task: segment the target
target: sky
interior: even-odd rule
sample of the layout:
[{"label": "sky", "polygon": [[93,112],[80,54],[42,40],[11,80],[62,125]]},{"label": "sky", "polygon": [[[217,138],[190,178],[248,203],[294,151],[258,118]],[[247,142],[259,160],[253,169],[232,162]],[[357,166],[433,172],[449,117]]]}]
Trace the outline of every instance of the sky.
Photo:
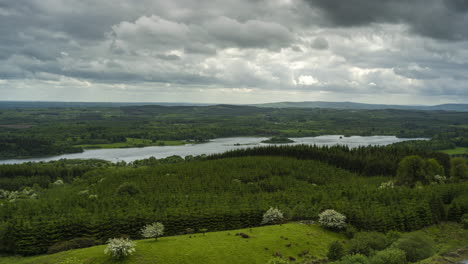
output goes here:
[{"label": "sky", "polygon": [[0,100],[67,101],[174,102],[224,103],[236,104],[287,101],[346,101],[388,104],[423,104],[468,103],[468,0],[267,0],[239,0],[233,1],[207,0],[17,0],[0,0]]}]

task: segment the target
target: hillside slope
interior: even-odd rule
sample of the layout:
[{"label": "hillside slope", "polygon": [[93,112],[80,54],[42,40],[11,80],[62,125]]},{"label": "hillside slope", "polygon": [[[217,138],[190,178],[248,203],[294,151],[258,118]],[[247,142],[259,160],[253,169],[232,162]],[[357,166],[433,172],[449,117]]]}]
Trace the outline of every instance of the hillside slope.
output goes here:
[{"label": "hillside slope", "polygon": [[[308,250],[310,255],[319,258],[324,258],[330,243],[336,240],[344,240],[343,236],[323,229],[315,225],[308,225],[297,223],[290,223],[282,225],[268,226],[246,229],[206,233],[206,235],[198,234],[163,237],[157,240],[138,240],[136,246],[136,253],[126,260],[118,263],[136,263],[140,264],[151,263],[178,264],[190,263],[217,264],[224,263],[228,264],[265,263],[277,252],[281,253],[284,257],[293,257],[299,259],[298,254]],[[67,251],[51,255],[45,255],[33,257],[10,257],[0,258],[0,264],[36,264],[63,263],[84,264],[91,263],[95,264],[116,263],[111,258],[103,253],[105,246],[97,246],[89,248]],[[234,235],[240,232],[248,234],[251,238],[244,238]]]}]

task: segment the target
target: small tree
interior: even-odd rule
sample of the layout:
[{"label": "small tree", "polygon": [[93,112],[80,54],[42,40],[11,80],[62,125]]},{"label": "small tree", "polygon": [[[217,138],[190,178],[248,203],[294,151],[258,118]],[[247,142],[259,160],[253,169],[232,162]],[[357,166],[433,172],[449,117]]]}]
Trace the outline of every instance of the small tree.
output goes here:
[{"label": "small tree", "polygon": [[459,180],[468,179],[468,168],[467,163],[465,158],[461,157],[456,157],[451,159],[450,166],[450,175],[452,179]]},{"label": "small tree", "polygon": [[426,163],[424,159],[417,155],[413,155],[411,156],[407,156],[403,158],[400,162],[398,166],[396,179],[396,183],[400,185],[407,185],[413,188],[418,181],[424,184],[430,183],[427,176]]},{"label": "small tree", "polygon": [[435,246],[433,241],[428,236],[421,233],[411,233],[413,234],[408,234],[402,237],[393,244],[392,247],[400,249],[405,252],[407,260],[411,262],[416,262],[429,257],[433,255],[435,251]]},{"label": "small tree", "polygon": [[341,259],[345,254],[344,248],[342,243],[338,241],[334,241],[334,242],[330,244],[327,256],[329,260],[334,261]]},{"label": "small tree", "polygon": [[142,236],[146,238],[155,238],[156,241],[158,237],[163,235],[164,231],[164,226],[163,224],[159,222],[154,222],[156,223],[149,224],[144,227],[141,231]]},{"label": "small tree", "polygon": [[207,228],[202,228],[198,230],[200,231],[198,232],[202,232],[204,236],[205,236],[205,235],[208,230]]},{"label": "small tree", "polygon": [[140,191],[137,186],[133,183],[127,182],[123,182],[117,189],[117,193],[120,195],[128,195],[132,196],[138,194]]},{"label": "small tree", "polygon": [[439,163],[436,159],[431,158],[426,161],[426,167],[427,175],[430,179],[431,181],[435,180],[435,176],[438,175],[445,175],[444,167],[441,165]]},{"label": "small tree", "polygon": [[104,253],[109,255],[114,258],[119,259],[121,259],[128,256],[132,254],[136,251],[135,248],[135,243],[127,238],[112,238],[114,239],[109,239],[107,242],[107,246],[104,251]]},{"label": "small tree", "polygon": [[354,254],[361,254],[369,256],[373,253],[371,252],[382,250],[386,248],[390,244],[388,238],[384,234],[377,232],[360,232],[355,234],[354,238],[351,239],[348,243],[348,252]]},{"label": "small tree", "polygon": [[260,224],[274,224],[281,223],[284,218],[284,216],[282,212],[277,208],[270,207],[270,209],[269,209],[264,213],[262,223]]},{"label": "small tree", "polygon": [[334,210],[330,209],[328,209],[319,214],[319,223],[325,227],[333,229],[341,229],[345,227],[346,225],[345,220],[346,222],[346,216]]}]

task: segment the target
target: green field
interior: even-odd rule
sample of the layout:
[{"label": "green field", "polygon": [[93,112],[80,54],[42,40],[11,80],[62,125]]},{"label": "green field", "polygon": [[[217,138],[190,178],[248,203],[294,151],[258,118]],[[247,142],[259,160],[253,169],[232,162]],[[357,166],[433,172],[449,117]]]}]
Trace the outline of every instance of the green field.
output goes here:
[{"label": "green field", "polygon": [[[325,257],[329,244],[336,240],[347,241],[342,235],[325,230],[316,225],[308,225],[297,223],[287,223],[289,224],[207,233],[205,235],[199,234],[163,237],[157,240],[149,239],[136,241],[136,253],[123,261],[115,261],[103,253],[105,246],[99,246],[62,252],[50,255],[45,255],[30,257],[0,257],[0,264],[59,264],[63,263],[72,264],[140,263],[189,264],[206,264],[267,263],[274,253],[279,252],[285,258],[292,256],[299,262],[302,258],[297,255],[304,251],[309,251],[309,257],[320,259]],[[467,256],[463,255],[457,258],[447,257],[447,253],[455,251],[468,245],[468,230],[463,230],[459,224],[451,223],[438,224],[415,232],[424,233],[432,238],[436,244],[436,255],[428,259],[418,262],[419,264],[440,263],[451,263],[442,261],[448,260],[457,261]],[[251,237],[246,239],[235,235],[241,232],[247,234]]]},{"label": "green field", "polygon": [[457,148],[442,150],[440,151],[446,153],[450,155],[455,155],[468,154],[468,147],[457,147]]},{"label": "green field", "polygon": [[91,144],[75,145],[75,147],[80,147],[84,149],[90,149],[113,148],[131,148],[136,147],[157,146],[177,146],[187,144],[187,142],[181,141],[162,141],[164,140],[152,142],[154,141],[147,139],[132,138],[128,138],[127,137],[126,142],[121,142],[106,144]]},{"label": "green field", "polygon": [[[299,259],[298,254],[305,250],[309,251],[310,255],[320,258],[324,258],[330,243],[336,240],[344,240],[343,236],[323,229],[315,225],[308,225],[297,223],[290,223],[285,225],[266,226],[257,228],[205,233],[207,235],[198,234],[164,237],[160,238],[156,241],[152,239],[146,240],[138,240],[136,244],[136,253],[124,261],[118,263],[136,263],[140,264],[151,263],[178,264],[188,264],[201,263],[205,264],[236,263],[242,264],[247,263],[266,263],[276,251],[287,257],[292,256]],[[103,253],[105,246],[97,246],[90,248],[73,250],[50,255],[44,255],[32,257],[10,257],[0,258],[0,264],[14,263],[21,264],[42,264],[63,263],[84,264],[117,263],[108,256]],[[248,234],[251,238],[244,238],[234,235],[240,232]]]}]

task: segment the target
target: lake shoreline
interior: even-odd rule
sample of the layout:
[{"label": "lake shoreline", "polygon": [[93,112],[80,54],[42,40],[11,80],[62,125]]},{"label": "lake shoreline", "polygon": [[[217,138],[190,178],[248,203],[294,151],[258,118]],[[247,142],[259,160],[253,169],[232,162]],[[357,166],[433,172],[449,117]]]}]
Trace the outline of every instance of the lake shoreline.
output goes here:
[{"label": "lake shoreline", "polygon": [[[261,143],[269,138],[265,137],[232,137],[230,138],[218,138],[202,143],[192,143],[181,145],[152,146],[127,148],[114,148],[86,149],[82,152],[76,153],[28,158],[5,159],[0,160],[0,164],[17,164],[21,163],[49,161],[64,159],[100,159],[115,162],[125,161],[128,162],[135,160],[148,158],[152,156],[156,158],[164,158],[170,156],[176,155],[184,157],[190,155],[213,154],[220,153],[235,149],[273,145],[270,143]],[[277,145],[298,145],[302,144],[323,146],[344,145],[351,147],[355,147],[371,145],[387,145],[399,142],[413,140],[429,140],[426,138],[408,138],[402,139],[395,136],[359,136],[343,137],[343,135],[322,135],[324,136],[291,138],[295,142],[279,144]]]}]

